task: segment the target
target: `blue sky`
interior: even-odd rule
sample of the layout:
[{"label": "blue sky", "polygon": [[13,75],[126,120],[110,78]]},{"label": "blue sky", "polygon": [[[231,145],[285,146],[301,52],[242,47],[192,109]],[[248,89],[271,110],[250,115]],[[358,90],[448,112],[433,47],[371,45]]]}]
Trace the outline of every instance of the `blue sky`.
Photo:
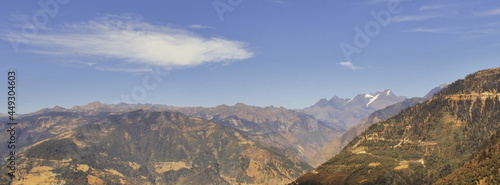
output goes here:
[{"label": "blue sky", "polygon": [[[109,103],[148,103],[178,106],[213,106],[221,104],[231,105],[239,102],[260,106],[282,106],[295,109],[310,106],[320,99],[337,95],[344,98],[351,98],[357,94],[392,89],[396,94],[410,97],[423,96],[433,87],[456,80],[476,71],[500,66],[500,2],[492,0],[477,1],[443,0],[402,1],[392,0],[338,1],[259,0],[171,1],[166,0],[141,2],[125,0],[95,1],[63,0],[40,0],[36,1],[1,1],[0,6],[0,71],[16,70],[18,74],[18,112],[25,113],[57,105],[69,108],[74,105],[81,105],[94,101]],[[0,102],[0,111],[6,113],[6,103],[3,97]],[[5,88],[0,90],[5,95]]]}]

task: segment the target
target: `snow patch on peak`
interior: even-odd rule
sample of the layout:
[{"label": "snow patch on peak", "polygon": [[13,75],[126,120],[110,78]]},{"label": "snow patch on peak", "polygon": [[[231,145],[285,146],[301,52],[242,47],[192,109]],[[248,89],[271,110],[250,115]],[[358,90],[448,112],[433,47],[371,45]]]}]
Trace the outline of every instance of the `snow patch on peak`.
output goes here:
[{"label": "snow patch on peak", "polygon": [[391,94],[391,90],[387,90],[386,96],[389,96]]},{"label": "snow patch on peak", "polygon": [[366,105],[366,107],[369,107],[370,104],[377,100],[380,95],[379,93],[377,96],[376,94],[376,96],[371,98],[370,100]]},{"label": "snow patch on peak", "polygon": [[355,98],[351,98],[346,104],[347,104],[353,101],[354,99]]},{"label": "snow patch on peak", "polygon": [[367,94],[363,97],[368,98],[373,98],[374,96],[368,93],[369,94]]}]

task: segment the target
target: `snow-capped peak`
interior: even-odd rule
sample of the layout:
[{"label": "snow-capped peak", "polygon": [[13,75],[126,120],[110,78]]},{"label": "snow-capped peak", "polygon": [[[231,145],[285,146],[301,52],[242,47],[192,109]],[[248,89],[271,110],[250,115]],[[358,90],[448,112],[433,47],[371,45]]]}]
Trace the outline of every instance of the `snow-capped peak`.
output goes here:
[{"label": "snow-capped peak", "polygon": [[370,100],[366,105],[366,107],[370,107],[368,106],[375,101],[376,100],[377,100],[380,95],[381,94],[377,94],[376,96],[371,98]]}]

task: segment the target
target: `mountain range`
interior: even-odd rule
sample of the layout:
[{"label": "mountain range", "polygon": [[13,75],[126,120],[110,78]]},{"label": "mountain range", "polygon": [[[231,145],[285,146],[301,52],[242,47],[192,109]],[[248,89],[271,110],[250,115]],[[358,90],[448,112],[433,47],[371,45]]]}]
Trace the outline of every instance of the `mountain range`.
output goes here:
[{"label": "mountain range", "polygon": [[[177,107],[147,104],[121,104],[113,105],[93,102],[83,106],[75,106],[68,109],[58,106],[19,116],[17,128],[18,149],[18,176],[11,184],[205,184],[288,184],[354,184],[450,184],[454,182],[472,182],[491,183],[498,182],[498,145],[499,95],[500,69],[490,69],[470,75],[464,79],[435,88],[422,98],[408,98],[396,95],[390,90],[358,95],[351,99],[343,99],[335,96],[329,100],[322,99],[312,106],[299,110],[293,110],[275,106],[261,107],[251,106],[239,103],[232,106],[224,105],[213,107]],[[10,182],[8,176],[0,176],[0,182]],[[0,150],[0,156],[8,156],[7,150]],[[5,164],[0,170],[5,174],[8,170]],[[0,136],[0,140],[8,140],[5,134]],[[6,124],[1,124],[0,129],[7,130]]]},{"label": "mountain range", "polygon": [[[125,104],[111,105],[98,102],[93,102],[83,106],[75,106],[69,109],[57,106],[52,108],[46,108],[36,112],[19,116],[18,123],[18,140],[23,141],[16,146],[22,149],[19,174],[24,177],[12,184],[35,183],[86,183],[99,182],[132,184],[143,181],[152,183],[185,184],[195,184],[200,181],[194,180],[189,182],[182,179],[164,178],[163,173],[153,173],[157,163],[149,160],[138,160],[137,154],[128,150],[137,150],[142,146],[126,146],[118,141],[128,140],[124,136],[131,137],[130,129],[143,127],[142,120],[126,119],[116,122],[103,121],[121,115],[127,115],[140,110],[145,110],[142,114],[170,113],[188,116],[193,119],[214,123],[219,127],[228,129],[240,136],[233,143],[247,143],[237,153],[245,150],[263,153],[270,158],[260,158],[269,162],[255,161],[257,166],[248,167],[252,160],[245,156],[237,155],[240,161],[221,164],[221,160],[217,160],[216,165],[220,168],[213,171],[198,171],[190,167],[201,165],[194,162],[199,160],[201,154],[194,152],[185,152],[184,156],[194,161],[177,161],[173,159],[153,159],[169,166],[179,165],[185,168],[190,172],[209,179],[216,184],[246,184],[284,184],[291,181],[312,168],[307,164],[325,144],[339,136],[343,130],[330,127],[324,122],[302,112],[281,107],[277,108],[272,106],[262,108],[239,103],[233,106],[223,105],[211,108],[195,107],[174,107],[162,105],[133,105]],[[120,122],[137,122],[125,128],[126,132],[113,133],[113,137],[97,134],[107,132],[108,127],[121,127]],[[146,171],[141,175],[141,179],[133,178],[123,174],[133,174],[137,169],[127,169],[123,164],[132,164],[145,167]],[[74,133],[90,132],[96,135],[92,141],[80,138]],[[178,147],[184,147],[193,148],[193,141],[185,138]],[[239,173],[225,174],[219,171],[226,168],[236,171],[234,167],[238,165]],[[173,173],[179,169],[172,167],[167,167],[164,173]],[[108,150],[99,141],[110,140],[107,144],[114,149]],[[159,147],[146,148],[144,152],[153,153]],[[177,133],[189,133],[189,128],[178,129]],[[86,161],[90,158],[100,158],[104,161]],[[162,135],[158,136],[153,133],[148,137],[162,138]],[[87,129],[88,125],[98,125],[91,130]],[[112,151],[117,151],[126,156],[118,156]],[[1,151],[1,156],[7,156],[7,151]],[[214,145],[215,140],[205,144]],[[5,135],[1,135],[0,139],[5,140]],[[140,139],[145,135],[135,135]],[[36,166],[41,163],[48,164],[43,166]],[[209,147],[204,150],[216,150]],[[1,129],[8,129],[3,124]],[[106,166],[98,166],[103,162]],[[263,173],[250,172],[256,170]],[[164,150],[173,145],[167,145]],[[95,152],[101,154],[96,157]],[[222,156],[211,156],[215,158]],[[82,170],[81,168],[93,170]],[[182,172],[184,176],[187,172]]]},{"label": "mountain range", "polygon": [[[75,106],[69,109],[58,106],[23,115],[18,118],[17,133],[18,141],[24,141],[16,146],[22,148],[19,173],[23,178],[13,182],[13,184],[49,183],[75,183],[92,184],[96,182],[134,184],[141,181],[155,184],[200,184],[207,177],[215,184],[286,184],[312,168],[306,161],[327,142],[339,135],[341,132],[331,128],[307,114],[283,108],[269,107],[262,108],[240,104],[229,106],[223,105],[211,108],[183,108],[160,105],[131,105],[127,104],[111,105],[98,102],[93,102],[83,106]],[[151,121],[150,115],[161,114],[174,114],[188,120],[216,126],[212,132],[219,133],[221,128],[227,136],[229,131],[233,136],[224,141],[206,139],[214,135],[194,139],[184,135],[192,135],[190,124],[164,118],[159,121]],[[119,143],[126,140],[125,135],[129,138],[161,138],[161,140],[173,140],[177,145],[156,146],[142,149],[144,143]],[[177,134],[164,135],[168,129],[161,132],[148,131],[145,127],[151,122],[162,125],[185,125],[172,130]],[[129,150],[153,153],[159,150],[172,150],[165,154],[167,158],[146,160],[138,160],[140,155]],[[129,177],[137,171],[123,165],[129,164],[146,167],[140,179]],[[168,158],[180,148],[189,148],[182,152],[184,160]],[[202,157],[211,151],[210,157],[218,159],[209,164],[196,163],[206,161]],[[129,132],[136,129],[142,129],[146,135],[135,135]],[[159,164],[166,165],[161,173],[155,171]],[[235,146],[234,150],[221,156],[216,155]],[[130,114],[141,115],[139,118],[127,119]],[[98,161],[88,162],[88,158],[102,158]],[[211,166],[218,166],[213,170],[200,170]],[[7,151],[1,150],[2,156],[7,156]],[[90,136],[80,138],[81,132]],[[115,132],[112,137],[104,133],[111,132]],[[92,134],[97,135],[91,140],[87,140]],[[5,135],[0,135],[0,139],[6,140]],[[124,126],[119,132],[114,129]],[[108,150],[103,145],[109,146],[113,150]],[[2,130],[7,129],[4,125],[0,125]],[[115,121],[117,116],[125,117]],[[104,139],[109,142],[105,144],[101,143]],[[187,178],[171,179],[180,176]],[[178,165],[185,168],[170,167]],[[170,173],[168,179],[163,176]],[[131,123],[127,126],[120,123]],[[93,170],[82,170],[78,168],[91,169]],[[149,120],[146,125],[143,120]],[[58,155],[63,150],[63,156]],[[102,162],[106,166],[99,166]],[[189,178],[193,181],[184,181]],[[93,125],[90,130],[88,125]],[[175,173],[179,170],[183,173]],[[4,176],[3,180],[9,179]]]},{"label": "mountain range", "polygon": [[[50,127],[49,132],[56,130],[60,133],[46,139],[42,138],[32,140],[37,142],[27,147],[18,158],[18,165],[17,178],[13,179],[12,184],[52,184],[56,183],[79,184],[234,184],[283,184],[300,175],[311,167],[305,163],[278,153],[246,138],[238,131],[207,120],[191,117],[179,113],[164,111],[153,111],[138,110],[120,114],[107,114],[98,119],[82,119],[83,116],[73,112],[50,112],[38,115],[39,125]],[[9,182],[8,176],[2,176],[1,182]],[[61,121],[53,124],[40,119]],[[75,123],[70,125],[82,125],[74,128],[65,123]],[[1,171],[5,174],[7,170],[4,166]]]},{"label": "mountain range", "polygon": [[322,99],[312,106],[303,109],[302,112],[309,114],[322,121],[323,121],[333,128],[337,128],[346,130],[372,113],[393,104],[400,102],[408,98],[401,96],[397,96],[390,90],[385,90],[380,92],[364,94],[359,94],[351,99],[343,99],[336,96],[332,97],[330,100]]},{"label": "mountain range", "polygon": [[498,140],[500,113],[500,68],[496,68],[477,72],[455,82],[436,94],[433,98],[406,109],[391,118],[372,125],[365,131],[354,139],[339,153],[314,170],[302,176],[291,184],[435,184],[454,184],[461,182],[468,184],[500,184],[500,178]]}]

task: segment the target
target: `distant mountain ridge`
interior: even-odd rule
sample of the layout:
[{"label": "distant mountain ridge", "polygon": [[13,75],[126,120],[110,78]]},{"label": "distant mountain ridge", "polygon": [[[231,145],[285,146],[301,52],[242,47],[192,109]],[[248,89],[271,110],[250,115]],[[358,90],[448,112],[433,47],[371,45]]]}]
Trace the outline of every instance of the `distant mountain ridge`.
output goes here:
[{"label": "distant mountain ridge", "polygon": [[452,83],[446,83],[434,88],[427,94],[422,98],[425,100],[431,99],[435,94],[436,94],[451,84]]},{"label": "distant mountain ridge", "polygon": [[379,91],[379,92],[364,94],[359,94],[351,99],[343,99],[336,96],[332,97],[330,100],[322,99],[312,106],[302,109],[302,112],[312,115],[316,118],[327,123],[330,127],[343,129],[345,130],[351,127],[356,123],[367,117],[367,116],[375,111],[400,102],[406,99],[406,97],[395,95],[392,90]]}]

